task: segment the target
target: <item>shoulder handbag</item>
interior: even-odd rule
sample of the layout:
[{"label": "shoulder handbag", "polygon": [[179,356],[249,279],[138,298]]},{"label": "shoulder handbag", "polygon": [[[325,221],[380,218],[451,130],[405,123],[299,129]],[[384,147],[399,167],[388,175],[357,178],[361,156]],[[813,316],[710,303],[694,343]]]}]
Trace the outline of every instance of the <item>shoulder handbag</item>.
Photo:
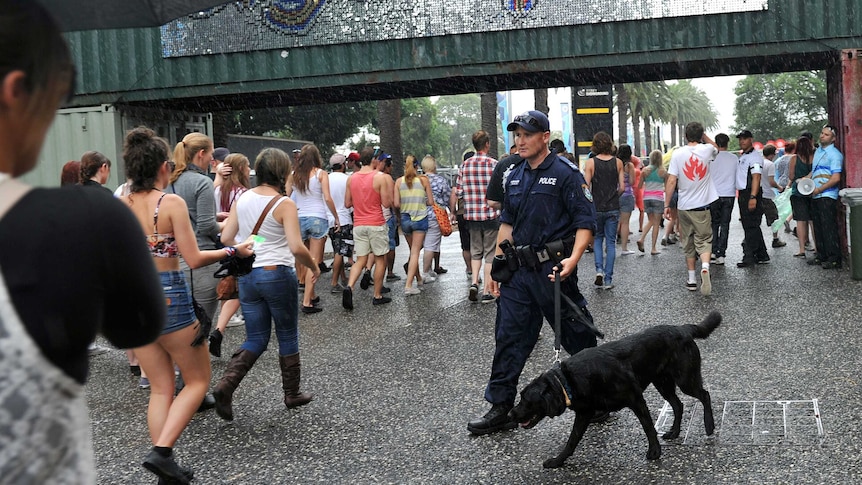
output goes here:
[{"label": "shoulder handbag", "polygon": [[[229,300],[239,298],[238,285],[237,277],[245,275],[251,272],[252,267],[255,257],[253,255],[247,258],[240,258],[236,256],[232,256],[223,261],[220,267],[214,274],[215,277],[221,279],[216,288],[217,298],[220,300]],[[282,196],[278,195],[271,200],[264,209],[253,230],[251,236],[256,235],[269,211]]]},{"label": "shoulder handbag", "polygon": [[442,236],[449,236],[452,232],[452,228],[450,219],[446,210],[439,206],[439,205],[435,203],[432,207],[438,223]]}]

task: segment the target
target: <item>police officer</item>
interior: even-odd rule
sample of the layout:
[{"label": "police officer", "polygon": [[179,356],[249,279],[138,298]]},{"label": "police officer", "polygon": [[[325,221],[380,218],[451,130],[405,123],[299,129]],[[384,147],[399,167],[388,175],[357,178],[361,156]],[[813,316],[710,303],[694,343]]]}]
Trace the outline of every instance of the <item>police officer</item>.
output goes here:
[{"label": "police officer", "polygon": [[467,428],[473,434],[482,435],[517,426],[507,416],[514,404],[519,376],[538,338],[544,316],[552,323],[555,313],[553,286],[555,268],[560,271],[562,296],[567,297],[577,308],[564,305],[561,321],[561,344],[571,354],[596,345],[596,332],[584,298],[577,286],[577,263],[595,234],[596,214],[583,176],[576,166],[569,161],[549,151],[549,123],[545,113],[529,111],[514,118],[506,129],[514,132],[520,160],[504,178],[505,195],[503,199],[491,291],[499,298],[495,329],[496,348],[489,382],[484,397],[492,404],[491,410],[483,416],[469,422]]}]

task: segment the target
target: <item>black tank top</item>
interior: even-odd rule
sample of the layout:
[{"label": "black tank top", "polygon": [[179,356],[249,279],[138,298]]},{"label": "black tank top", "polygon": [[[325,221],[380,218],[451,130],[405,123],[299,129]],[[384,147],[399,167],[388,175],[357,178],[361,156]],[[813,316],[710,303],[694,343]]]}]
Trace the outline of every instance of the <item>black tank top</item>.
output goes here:
[{"label": "black tank top", "polygon": [[792,195],[800,195],[797,188],[798,179],[803,177],[809,174],[812,170],[812,166],[810,162],[806,163],[799,155],[796,155],[795,171],[793,175],[794,179],[792,187]]},{"label": "black tank top", "polygon": [[619,189],[619,180],[616,162],[617,158],[613,157],[609,160],[604,160],[594,157],[594,173],[591,183],[591,189],[595,206],[597,212],[605,212],[620,209],[618,187]]}]

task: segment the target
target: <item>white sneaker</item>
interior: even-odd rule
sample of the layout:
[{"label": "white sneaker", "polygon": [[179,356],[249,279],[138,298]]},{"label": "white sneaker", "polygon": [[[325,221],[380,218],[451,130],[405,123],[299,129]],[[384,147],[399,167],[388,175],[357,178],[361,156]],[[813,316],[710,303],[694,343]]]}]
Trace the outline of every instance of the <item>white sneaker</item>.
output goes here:
[{"label": "white sneaker", "polygon": [[627,255],[634,254],[634,251],[628,250],[623,250],[625,251],[621,251],[621,255]]},{"label": "white sneaker", "polygon": [[597,272],[596,277],[594,283],[594,285],[598,287],[602,287],[604,284],[604,274],[600,272]]},{"label": "white sneaker", "polygon": [[227,327],[234,327],[241,326],[245,324],[244,318],[242,316],[234,314],[230,319],[227,325]]},{"label": "white sneaker", "polygon": [[415,287],[405,287],[404,293],[406,296],[417,295],[421,294],[421,290],[419,288]]},{"label": "white sneaker", "polygon": [[725,263],[725,259],[723,256],[717,258],[714,263],[718,265],[724,265]]},{"label": "white sneaker", "polygon": [[702,295],[711,295],[711,281],[709,269],[703,268],[701,271],[702,285],[701,283],[700,291]]},{"label": "white sneaker", "polygon": [[435,282],[437,278],[436,274],[432,271],[428,273],[423,277],[423,282],[426,283],[431,283]]}]

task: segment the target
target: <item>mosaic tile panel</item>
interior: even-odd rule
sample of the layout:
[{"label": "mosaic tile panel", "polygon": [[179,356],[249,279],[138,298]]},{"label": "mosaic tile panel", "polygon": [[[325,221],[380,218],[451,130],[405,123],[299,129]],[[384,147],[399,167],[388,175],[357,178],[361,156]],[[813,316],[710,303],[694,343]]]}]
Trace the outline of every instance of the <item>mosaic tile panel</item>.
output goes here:
[{"label": "mosaic tile panel", "polygon": [[173,57],[376,41],[569,25],[766,10],[768,6],[768,0],[639,0],[473,0],[450,1],[429,0],[243,0],[233,2],[173,21],[161,28],[163,57]]}]

